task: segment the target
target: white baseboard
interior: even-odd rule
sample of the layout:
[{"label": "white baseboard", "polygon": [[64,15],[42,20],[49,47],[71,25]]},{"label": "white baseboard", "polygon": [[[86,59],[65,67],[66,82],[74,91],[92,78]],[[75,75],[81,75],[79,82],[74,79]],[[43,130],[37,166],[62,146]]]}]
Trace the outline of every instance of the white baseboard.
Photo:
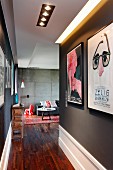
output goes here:
[{"label": "white baseboard", "polygon": [[59,145],[71,163],[72,163],[73,167],[77,170],[107,170],[104,166],[97,161],[86,149],[71,136],[66,130],[59,125]]},{"label": "white baseboard", "polygon": [[7,135],[3,150],[0,162],[0,170],[7,170],[9,156],[11,144],[11,122],[9,128]]}]

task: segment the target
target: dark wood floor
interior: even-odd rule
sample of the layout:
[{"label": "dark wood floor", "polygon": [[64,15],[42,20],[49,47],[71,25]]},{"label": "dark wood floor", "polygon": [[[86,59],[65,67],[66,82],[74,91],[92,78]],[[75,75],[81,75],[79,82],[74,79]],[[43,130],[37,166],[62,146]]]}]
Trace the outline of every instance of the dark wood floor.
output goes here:
[{"label": "dark wood floor", "polygon": [[9,159],[8,166],[8,170],[74,170],[74,169],[71,164],[58,145],[58,135],[59,131],[58,126],[60,124],[56,123],[52,123],[50,124],[44,124],[28,125],[24,125],[24,137],[22,142],[18,140],[14,140],[12,143]]}]

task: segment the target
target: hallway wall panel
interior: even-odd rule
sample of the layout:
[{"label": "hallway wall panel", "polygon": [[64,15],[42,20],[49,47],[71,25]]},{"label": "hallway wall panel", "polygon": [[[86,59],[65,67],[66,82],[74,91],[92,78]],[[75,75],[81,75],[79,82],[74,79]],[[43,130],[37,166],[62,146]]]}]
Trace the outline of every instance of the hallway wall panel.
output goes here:
[{"label": "hallway wall panel", "polygon": [[[1,156],[4,145],[7,134],[9,127],[11,119],[11,106],[13,103],[13,94],[11,97],[11,88],[5,88],[5,86],[4,86],[5,90],[4,88],[4,103],[0,108],[0,158]],[[10,44],[8,36],[6,27],[4,18],[2,9],[1,2],[0,3],[0,45],[5,55],[5,56],[9,62],[10,64],[13,59],[10,45]],[[4,80],[4,84],[6,83],[6,80]]]},{"label": "hallway wall panel", "polygon": [[[61,44],[60,49],[60,103],[60,118],[60,125],[67,131],[89,152],[104,166],[108,169],[113,169],[113,119],[113,115],[94,110],[88,109],[87,104],[87,94],[88,88],[87,77],[88,79],[87,72],[87,39],[93,35],[100,29],[106,25],[108,25],[113,19],[112,9],[113,5],[113,1],[109,0],[97,13],[92,16],[88,22],[80,29],[71,36],[65,43]],[[83,56],[84,62],[84,106],[68,103],[66,108],[65,101],[65,93],[67,89],[66,70],[66,54],[81,42],[84,42],[84,58]]]}]

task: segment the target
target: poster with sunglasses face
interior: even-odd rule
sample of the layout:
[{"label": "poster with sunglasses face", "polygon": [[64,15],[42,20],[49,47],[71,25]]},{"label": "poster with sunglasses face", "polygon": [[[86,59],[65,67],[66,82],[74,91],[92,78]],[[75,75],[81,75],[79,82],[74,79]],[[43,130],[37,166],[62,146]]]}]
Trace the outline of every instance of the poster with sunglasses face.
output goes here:
[{"label": "poster with sunglasses face", "polygon": [[83,43],[80,44],[67,54],[67,101],[70,102],[76,103],[79,104],[83,104],[83,93],[82,86],[83,88],[82,84],[83,82],[82,73],[82,58],[83,52],[82,54],[83,47]]},{"label": "poster with sunglasses face", "polygon": [[88,39],[88,108],[90,108],[105,112],[112,114],[113,114],[113,23],[112,23],[106,27],[92,37]]}]

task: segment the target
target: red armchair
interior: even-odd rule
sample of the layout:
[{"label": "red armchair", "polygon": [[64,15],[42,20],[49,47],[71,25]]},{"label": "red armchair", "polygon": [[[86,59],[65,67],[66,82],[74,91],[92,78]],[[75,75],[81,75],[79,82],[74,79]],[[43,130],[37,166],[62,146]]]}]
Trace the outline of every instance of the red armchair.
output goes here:
[{"label": "red armchair", "polygon": [[28,115],[33,115],[34,113],[34,106],[31,104],[29,107],[29,109],[25,109],[25,113],[23,114]]}]

